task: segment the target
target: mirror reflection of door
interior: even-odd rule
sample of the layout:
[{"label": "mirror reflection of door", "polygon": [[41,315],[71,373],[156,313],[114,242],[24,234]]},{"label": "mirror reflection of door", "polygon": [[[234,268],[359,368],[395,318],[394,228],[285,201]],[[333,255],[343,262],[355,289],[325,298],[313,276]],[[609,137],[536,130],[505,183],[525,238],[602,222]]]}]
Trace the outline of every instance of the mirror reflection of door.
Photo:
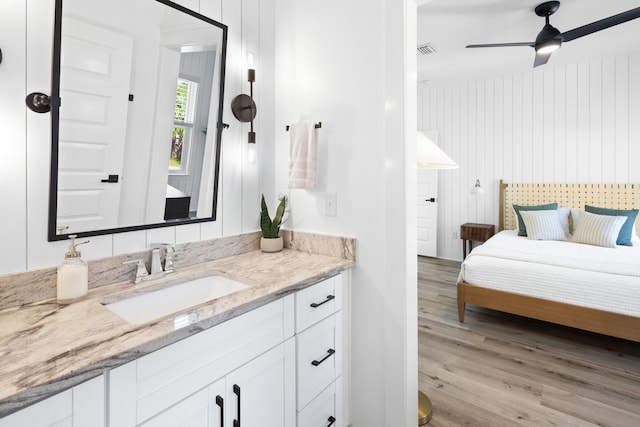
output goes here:
[{"label": "mirror reflection of door", "polygon": [[70,230],[109,228],[117,225],[121,190],[120,178],[117,182],[101,182],[111,175],[122,176],[132,55],[133,42],[131,37],[96,25],[65,17],[63,24],[63,47],[61,57],[61,96],[63,100],[60,111],[59,164],[58,187],[58,227],[69,226]]}]

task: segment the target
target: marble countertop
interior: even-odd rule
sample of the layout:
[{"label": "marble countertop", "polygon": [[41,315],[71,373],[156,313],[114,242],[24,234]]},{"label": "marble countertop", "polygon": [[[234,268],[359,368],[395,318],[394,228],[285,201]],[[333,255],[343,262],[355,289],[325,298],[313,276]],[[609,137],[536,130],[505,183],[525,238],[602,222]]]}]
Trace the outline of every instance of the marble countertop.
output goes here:
[{"label": "marble countertop", "polygon": [[[8,414],[101,374],[106,370],[116,367],[272,301],[334,275],[354,265],[354,260],[287,249],[271,254],[253,251],[183,268],[171,276],[134,285],[130,282],[121,282],[92,289],[84,300],[66,306],[57,304],[54,298],[0,310],[0,417]],[[142,325],[130,325],[101,304],[149,288],[156,288],[159,283],[167,285],[186,281],[206,275],[212,271],[250,286],[246,289]],[[174,328],[175,314],[196,312],[196,322],[179,329]]]}]

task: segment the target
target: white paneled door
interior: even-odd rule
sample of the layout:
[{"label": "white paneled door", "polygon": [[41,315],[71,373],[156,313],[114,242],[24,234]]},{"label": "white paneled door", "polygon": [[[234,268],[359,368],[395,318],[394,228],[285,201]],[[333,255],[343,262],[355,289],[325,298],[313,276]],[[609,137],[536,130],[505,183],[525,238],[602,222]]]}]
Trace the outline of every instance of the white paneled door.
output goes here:
[{"label": "white paneled door", "polygon": [[418,169],[417,184],[417,249],[418,255],[434,257],[437,255],[438,191],[438,170]]},{"label": "white paneled door", "polygon": [[[58,226],[69,225],[68,233],[82,231],[117,227],[125,142],[133,42],[131,37],[88,23],[65,17],[63,25],[63,49],[61,53],[61,72],[60,91],[61,95],[58,182]],[[108,182],[110,175],[118,175]]]}]

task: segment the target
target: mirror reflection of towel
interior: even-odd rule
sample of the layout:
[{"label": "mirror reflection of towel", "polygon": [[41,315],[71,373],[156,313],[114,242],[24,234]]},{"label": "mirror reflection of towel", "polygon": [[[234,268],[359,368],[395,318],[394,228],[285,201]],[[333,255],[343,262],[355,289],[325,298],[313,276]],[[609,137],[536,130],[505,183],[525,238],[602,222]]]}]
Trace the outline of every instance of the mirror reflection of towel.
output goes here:
[{"label": "mirror reflection of towel", "polygon": [[288,189],[314,189],[316,184],[317,147],[315,123],[299,123],[291,125],[289,130],[290,136],[290,153],[289,168]]}]

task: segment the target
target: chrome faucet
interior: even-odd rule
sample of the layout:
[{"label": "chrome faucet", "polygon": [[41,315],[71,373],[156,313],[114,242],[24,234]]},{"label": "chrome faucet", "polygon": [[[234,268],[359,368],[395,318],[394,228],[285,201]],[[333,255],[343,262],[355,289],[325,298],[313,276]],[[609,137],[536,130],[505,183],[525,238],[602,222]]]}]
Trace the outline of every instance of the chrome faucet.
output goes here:
[{"label": "chrome faucet", "polygon": [[151,260],[151,267],[150,274],[152,275],[162,273],[163,271],[160,254],[160,249],[155,248],[157,249],[152,249]]},{"label": "chrome faucet", "polygon": [[164,272],[175,272],[175,267],[173,261],[182,252],[177,252],[175,249],[175,245],[171,244],[165,245],[165,251]]},{"label": "chrome faucet", "polygon": [[144,278],[149,276],[146,266],[143,259],[136,259],[132,260],[126,261],[122,264],[137,264],[136,274],[134,279],[131,281],[135,284],[140,283]]},{"label": "chrome faucet", "polygon": [[[123,262],[123,264],[137,264],[136,275],[132,281],[136,284],[142,281],[152,280],[173,274],[175,271],[173,260],[182,252],[176,252],[174,244],[169,244],[157,245],[152,245],[151,268],[150,273],[147,269],[143,259],[136,259]],[[162,264],[161,257],[161,249],[164,248],[165,255],[164,268]]]}]

